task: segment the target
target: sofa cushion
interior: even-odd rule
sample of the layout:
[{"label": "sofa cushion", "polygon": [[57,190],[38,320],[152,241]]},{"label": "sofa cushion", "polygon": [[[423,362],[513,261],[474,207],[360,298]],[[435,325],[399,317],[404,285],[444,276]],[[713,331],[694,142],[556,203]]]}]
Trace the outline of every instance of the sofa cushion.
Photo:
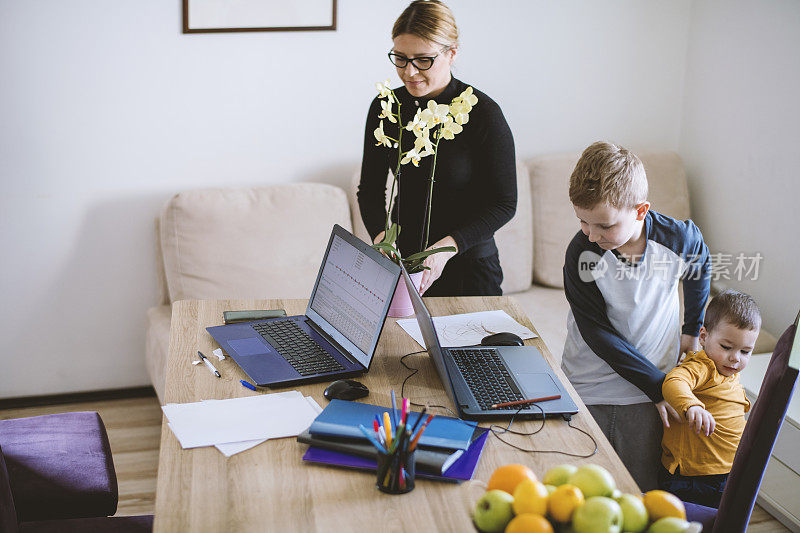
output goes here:
[{"label": "sofa cushion", "polygon": [[517,161],[517,187],[518,197],[516,213],[512,219],[495,233],[495,238],[499,253],[499,257],[504,279],[501,286],[504,294],[515,293],[526,290],[530,287],[532,278],[533,254],[533,231],[531,201],[530,182],[527,168],[521,161]]},{"label": "sofa cushion", "polygon": [[[518,160],[516,165],[517,177],[518,198],[517,209],[514,217],[495,234],[501,267],[503,271],[504,279],[501,286],[504,293],[513,293],[525,290],[531,285],[531,277],[533,245],[530,183],[527,166]],[[362,221],[356,195],[360,179],[360,170],[357,170],[352,177],[350,189],[348,193],[352,217],[353,233],[366,242],[370,242],[369,236]],[[387,205],[391,189],[392,177],[391,172],[387,177]]]},{"label": "sofa cushion", "polygon": [[265,298],[306,298],[311,293],[333,223],[351,229],[350,214],[346,196],[341,188],[324,184],[300,183],[264,187],[204,189],[180,193],[172,198],[162,210],[160,225],[161,246],[170,301],[189,299]]},{"label": "sofa cushion", "polygon": [[[562,270],[566,247],[580,227],[568,197],[569,178],[580,155],[575,153],[540,156],[528,161],[533,207],[533,281],[553,287],[564,287]],[[649,187],[648,198],[654,210],[678,219],[690,218],[690,210],[688,188],[682,161],[675,152],[640,152],[639,155],[646,169]]]}]

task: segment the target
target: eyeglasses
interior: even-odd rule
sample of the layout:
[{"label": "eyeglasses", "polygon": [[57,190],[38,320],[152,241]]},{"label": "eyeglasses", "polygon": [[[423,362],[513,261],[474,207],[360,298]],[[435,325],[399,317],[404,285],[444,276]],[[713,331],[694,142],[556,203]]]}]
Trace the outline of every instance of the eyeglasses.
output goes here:
[{"label": "eyeglasses", "polygon": [[405,68],[409,62],[412,63],[417,70],[422,71],[430,69],[433,65],[435,60],[439,54],[431,57],[422,57],[408,58],[393,52],[389,52],[388,56],[391,62],[397,67],[401,69]]}]

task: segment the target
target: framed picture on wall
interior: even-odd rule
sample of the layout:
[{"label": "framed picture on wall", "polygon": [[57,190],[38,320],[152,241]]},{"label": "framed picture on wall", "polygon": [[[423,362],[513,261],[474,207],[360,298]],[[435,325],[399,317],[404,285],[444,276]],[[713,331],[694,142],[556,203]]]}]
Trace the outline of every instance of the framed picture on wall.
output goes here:
[{"label": "framed picture on wall", "polygon": [[275,31],[319,31],[336,29],[336,0],[183,0],[183,33],[248,32]]}]

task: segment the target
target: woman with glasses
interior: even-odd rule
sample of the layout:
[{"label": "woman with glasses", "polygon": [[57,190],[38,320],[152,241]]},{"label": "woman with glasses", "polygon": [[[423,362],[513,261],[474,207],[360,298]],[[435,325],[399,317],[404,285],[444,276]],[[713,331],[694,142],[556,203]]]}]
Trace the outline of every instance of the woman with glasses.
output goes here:
[{"label": "woman with glasses", "polygon": [[[501,110],[493,100],[473,87],[478,100],[461,132],[452,139],[439,142],[432,201],[429,248],[453,246],[458,252],[441,252],[428,257],[424,264],[430,268],[423,273],[421,291],[433,296],[500,295],[503,276],[493,234],[514,216],[517,200],[515,158],[513,137]],[[458,51],[458,31],[451,10],[438,0],[416,1],[411,3],[395,22],[392,33],[393,46],[388,55],[404,85],[394,91],[399,101],[402,123],[409,124],[419,108],[424,110],[431,99],[440,104],[448,104],[469,86],[451,75],[451,68]],[[383,239],[387,172],[396,170],[398,150],[375,145],[374,130],[379,127],[380,101],[376,98],[370,107],[367,119],[358,201],[365,225],[375,243]],[[426,197],[433,156],[421,159],[418,167],[408,164],[402,166],[392,220],[399,223],[401,231],[396,243],[404,257],[419,251],[426,209]],[[384,120],[384,130],[389,137],[398,138],[397,124]],[[414,135],[408,133],[402,137],[404,152],[413,147]]]}]

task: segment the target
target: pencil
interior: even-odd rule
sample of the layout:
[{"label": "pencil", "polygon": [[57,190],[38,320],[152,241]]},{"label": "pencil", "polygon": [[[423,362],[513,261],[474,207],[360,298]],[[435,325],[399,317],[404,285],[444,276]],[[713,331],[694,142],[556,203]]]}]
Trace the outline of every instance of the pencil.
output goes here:
[{"label": "pencil", "polygon": [[413,439],[409,447],[409,452],[415,450],[418,441],[429,423],[435,416],[430,414],[422,426],[419,431]]},{"label": "pencil", "polygon": [[499,403],[491,405],[491,408],[498,408],[515,406],[547,401],[559,399],[562,398],[560,394],[555,395],[537,398],[527,399],[509,402]]}]

